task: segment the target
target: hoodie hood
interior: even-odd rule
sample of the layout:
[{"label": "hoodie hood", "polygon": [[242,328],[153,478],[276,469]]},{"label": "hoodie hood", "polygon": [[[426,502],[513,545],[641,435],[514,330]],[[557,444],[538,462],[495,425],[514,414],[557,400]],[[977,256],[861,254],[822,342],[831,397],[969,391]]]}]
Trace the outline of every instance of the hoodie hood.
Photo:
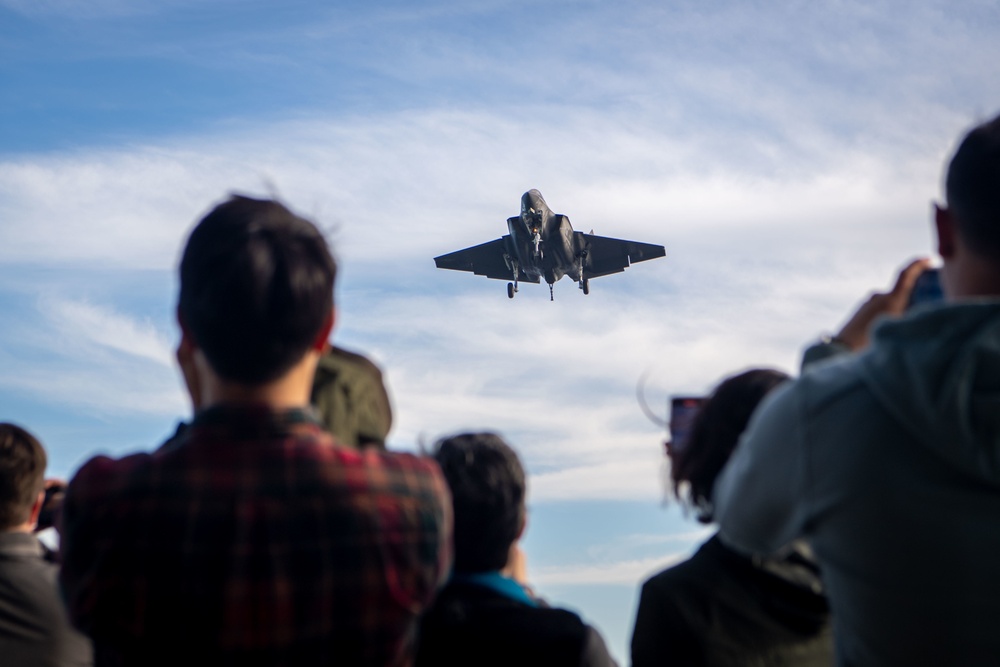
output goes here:
[{"label": "hoodie hood", "polygon": [[863,380],[886,410],[921,443],[964,472],[994,484],[1000,483],[1000,300],[980,300],[920,309],[903,319],[885,321],[874,330],[872,346],[857,359]]}]

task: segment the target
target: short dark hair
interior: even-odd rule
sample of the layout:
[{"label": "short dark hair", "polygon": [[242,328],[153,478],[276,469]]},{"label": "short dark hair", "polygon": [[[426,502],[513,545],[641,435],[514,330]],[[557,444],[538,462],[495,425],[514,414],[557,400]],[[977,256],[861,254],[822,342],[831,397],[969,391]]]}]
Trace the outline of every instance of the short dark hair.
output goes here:
[{"label": "short dark hair", "polygon": [[946,195],[949,208],[954,214],[959,233],[975,253],[993,259],[1000,260],[1000,116],[974,128],[965,136],[950,163],[946,179]]},{"label": "short dark hair", "polygon": [[33,504],[44,487],[44,475],[47,464],[47,456],[41,444],[31,433],[16,425],[8,423],[0,423],[0,530],[6,530],[20,525],[28,521]]},{"label": "short dark hair", "polygon": [[689,437],[681,451],[671,452],[670,476],[675,497],[687,507],[694,510],[699,521],[709,523],[712,519],[711,491],[716,478],[730,457],[756,408],[764,397],[777,386],[791,378],[781,371],[769,369],[752,369],[727,378],[719,384],[694,417]]},{"label": "short dark hair", "polygon": [[484,572],[502,569],[507,563],[510,547],[518,537],[524,525],[526,485],[524,470],[516,453],[500,436],[493,433],[466,433],[442,439],[436,444],[434,455],[451,490],[454,512],[454,569],[458,572]]},{"label": "short dark hair", "polygon": [[289,370],[316,340],[332,310],[336,264],[321,233],[314,224],[298,216],[279,202],[234,196],[208,213],[189,235],[180,266],[180,292],[178,308],[182,322],[206,356],[214,371],[227,380],[255,386],[273,380]]}]

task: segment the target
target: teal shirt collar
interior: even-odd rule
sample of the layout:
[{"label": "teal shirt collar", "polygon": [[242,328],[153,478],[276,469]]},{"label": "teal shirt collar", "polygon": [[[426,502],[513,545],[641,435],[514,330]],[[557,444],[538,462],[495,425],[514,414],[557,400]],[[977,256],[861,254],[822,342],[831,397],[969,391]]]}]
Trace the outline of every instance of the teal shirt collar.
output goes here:
[{"label": "teal shirt collar", "polygon": [[537,601],[527,593],[524,587],[513,579],[503,575],[498,571],[477,573],[453,573],[450,580],[452,583],[477,585],[491,590],[504,596],[532,607],[539,607]]}]

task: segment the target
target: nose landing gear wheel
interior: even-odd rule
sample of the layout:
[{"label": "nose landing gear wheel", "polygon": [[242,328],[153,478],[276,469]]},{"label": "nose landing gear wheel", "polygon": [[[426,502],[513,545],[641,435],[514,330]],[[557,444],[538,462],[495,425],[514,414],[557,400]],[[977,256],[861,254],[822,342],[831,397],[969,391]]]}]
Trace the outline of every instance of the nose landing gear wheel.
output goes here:
[{"label": "nose landing gear wheel", "polygon": [[507,292],[508,298],[512,299],[514,296],[515,289],[513,283],[508,283],[507,288]]},{"label": "nose landing gear wheel", "polygon": [[589,279],[584,279],[581,283],[581,288],[583,292],[585,295],[589,295]]}]

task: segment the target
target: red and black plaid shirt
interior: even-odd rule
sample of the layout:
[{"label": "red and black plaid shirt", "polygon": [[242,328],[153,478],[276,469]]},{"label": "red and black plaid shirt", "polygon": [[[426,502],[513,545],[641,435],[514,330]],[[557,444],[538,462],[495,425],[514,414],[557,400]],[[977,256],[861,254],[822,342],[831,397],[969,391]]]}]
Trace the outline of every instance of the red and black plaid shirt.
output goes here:
[{"label": "red and black plaid shirt", "polygon": [[151,454],[137,454],[118,460],[98,456],[85,464],[70,484],[63,510],[63,564],[61,580],[73,622],[94,639],[99,662],[126,664],[299,665],[410,665],[417,617],[434,595],[450,567],[450,501],[443,478],[433,461],[411,455],[341,448],[306,412],[228,407],[201,411],[185,434]]}]

